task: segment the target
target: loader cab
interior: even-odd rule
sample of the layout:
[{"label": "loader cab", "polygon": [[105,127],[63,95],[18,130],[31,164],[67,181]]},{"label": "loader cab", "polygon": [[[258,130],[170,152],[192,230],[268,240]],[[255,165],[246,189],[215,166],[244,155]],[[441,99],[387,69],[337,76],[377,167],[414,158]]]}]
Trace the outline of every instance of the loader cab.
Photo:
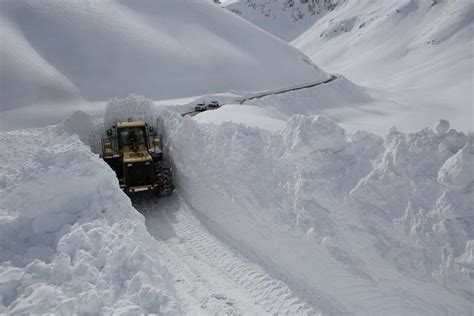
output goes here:
[{"label": "loader cab", "polygon": [[119,150],[132,150],[136,152],[140,147],[144,149],[148,149],[147,142],[147,135],[146,126],[144,122],[139,121],[137,122],[121,122],[117,123],[117,137]]}]

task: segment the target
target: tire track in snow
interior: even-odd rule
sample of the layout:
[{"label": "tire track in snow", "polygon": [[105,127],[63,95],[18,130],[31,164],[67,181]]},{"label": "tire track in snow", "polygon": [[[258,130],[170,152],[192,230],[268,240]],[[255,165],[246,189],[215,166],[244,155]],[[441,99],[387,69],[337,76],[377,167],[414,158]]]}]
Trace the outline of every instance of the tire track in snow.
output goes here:
[{"label": "tire track in snow", "polygon": [[165,199],[144,199],[136,203],[135,207],[144,213],[148,230],[160,244],[159,252],[175,279],[175,286],[186,313],[223,314],[233,315],[238,314],[304,315],[313,315],[318,314],[314,309],[296,296],[285,283],[270,276],[258,265],[245,258],[208,232],[205,228],[193,214],[190,208],[180,197],[176,195]]}]

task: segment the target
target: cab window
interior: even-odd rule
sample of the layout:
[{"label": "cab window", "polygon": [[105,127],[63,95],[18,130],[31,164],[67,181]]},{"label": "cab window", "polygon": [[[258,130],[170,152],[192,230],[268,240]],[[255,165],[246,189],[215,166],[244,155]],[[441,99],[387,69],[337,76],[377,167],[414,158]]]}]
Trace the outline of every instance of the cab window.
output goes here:
[{"label": "cab window", "polygon": [[129,128],[119,129],[119,145],[120,147],[127,146],[137,146],[143,144],[145,144],[145,136],[144,129],[141,127],[137,127],[133,128]]}]

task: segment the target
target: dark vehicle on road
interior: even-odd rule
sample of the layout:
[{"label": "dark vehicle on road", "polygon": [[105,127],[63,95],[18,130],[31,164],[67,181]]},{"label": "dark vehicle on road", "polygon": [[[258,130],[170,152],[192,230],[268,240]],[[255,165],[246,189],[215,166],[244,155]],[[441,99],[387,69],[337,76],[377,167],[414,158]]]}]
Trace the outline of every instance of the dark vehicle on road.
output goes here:
[{"label": "dark vehicle on road", "polygon": [[208,104],[208,108],[219,108],[220,106],[219,102],[217,101],[212,101],[212,102]]}]

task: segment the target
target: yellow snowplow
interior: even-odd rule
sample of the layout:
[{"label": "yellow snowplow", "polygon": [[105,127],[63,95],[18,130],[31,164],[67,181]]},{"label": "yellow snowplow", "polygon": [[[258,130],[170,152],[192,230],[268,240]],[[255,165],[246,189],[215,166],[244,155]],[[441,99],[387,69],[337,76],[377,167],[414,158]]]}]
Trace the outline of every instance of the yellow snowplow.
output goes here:
[{"label": "yellow snowplow", "polygon": [[170,194],[174,188],[172,181],[171,167],[163,158],[162,142],[163,136],[157,133],[154,127],[149,125],[143,121],[129,119],[127,122],[118,122],[105,132],[107,136],[102,138],[102,157],[115,172],[119,180],[120,187],[127,193],[131,193],[143,191],[153,191],[161,196]]}]

